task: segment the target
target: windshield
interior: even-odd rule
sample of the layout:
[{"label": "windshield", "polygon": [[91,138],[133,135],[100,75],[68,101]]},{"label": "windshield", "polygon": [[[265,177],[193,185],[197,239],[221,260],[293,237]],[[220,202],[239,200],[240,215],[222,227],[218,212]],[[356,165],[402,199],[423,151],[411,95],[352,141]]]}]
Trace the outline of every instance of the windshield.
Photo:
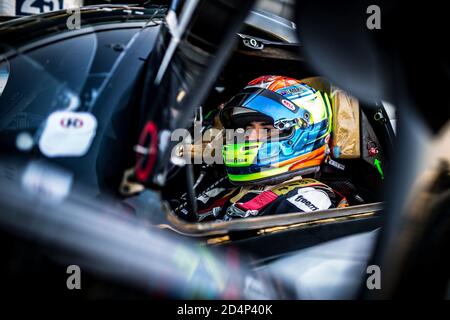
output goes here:
[{"label": "windshield", "polygon": [[95,193],[116,190],[121,178],[121,174],[126,167],[131,167],[135,156],[132,147],[135,137],[136,110],[133,106],[139,102],[139,95],[134,93],[140,88],[140,80],[145,60],[153,48],[159,29],[156,25],[143,28],[143,22],[127,24],[102,25],[95,29],[67,32],[64,37],[52,35],[16,46],[0,46],[0,144],[2,154],[16,154],[35,157],[44,157],[72,172],[75,178],[74,184],[91,188]]},{"label": "windshield", "polygon": [[3,58],[0,67],[0,131],[11,130],[29,130],[37,129],[49,114],[57,110],[78,111],[91,111],[93,106],[112,70],[117,59],[127,43],[136,32],[136,29],[122,29],[87,34],[56,42],[15,56],[7,60]]}]

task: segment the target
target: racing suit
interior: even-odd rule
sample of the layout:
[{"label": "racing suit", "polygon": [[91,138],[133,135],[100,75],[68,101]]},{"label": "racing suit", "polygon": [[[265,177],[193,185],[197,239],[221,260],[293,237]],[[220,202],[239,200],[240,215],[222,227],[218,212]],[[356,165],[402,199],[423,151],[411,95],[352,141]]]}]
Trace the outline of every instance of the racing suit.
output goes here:
[{"label": "racing suit", "polygon": [[[237,187],[232,185],[226,177],[220,179],[207,188],[196,197],[198,211],[197,215],[199,221],[212,220],[217,219],[226,221],[231,219],[258,216],[299,212],[309,212],[348,206],[347,199],[329,186],[314,179],[298,177],[289,180],[276,185],[246,186]],[[183,195],[178,206],[175,207],[175,212],[181,215],[187,215],[189,209],[185,200],[186,195]]]}]

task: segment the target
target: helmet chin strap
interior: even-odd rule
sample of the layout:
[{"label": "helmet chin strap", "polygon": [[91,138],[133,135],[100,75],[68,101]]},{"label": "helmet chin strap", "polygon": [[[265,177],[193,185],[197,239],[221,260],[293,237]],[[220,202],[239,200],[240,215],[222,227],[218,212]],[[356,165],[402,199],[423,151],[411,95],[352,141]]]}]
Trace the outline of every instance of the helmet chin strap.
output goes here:
[{"label": "helmet chin strap", "polygon": [[295,177],[302,176],[310,174],[314,174],[316,177],[316,173],[320,175],[320,166],[311,166],[313,167],[304,168],[280,174],[272,177],[261,179],[245,182],[240,182],[230,181],[233,185],[240,186],[249,185],[247,186],[259,185],[257,186],[264,185],[275,185],[286,181]]}]

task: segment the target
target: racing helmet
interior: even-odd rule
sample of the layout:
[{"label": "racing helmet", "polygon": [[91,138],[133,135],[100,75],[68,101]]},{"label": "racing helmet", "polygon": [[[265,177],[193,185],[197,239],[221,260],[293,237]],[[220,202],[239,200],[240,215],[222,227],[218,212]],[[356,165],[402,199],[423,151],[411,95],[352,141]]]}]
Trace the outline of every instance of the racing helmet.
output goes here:
[{"label": "racing helmet", "polygon": [[305,84],[298,80],[282,76],[266,75],[250,81],[245,88],[226,103],[220,112],[220,119],[225,128],[230,129],[244,128],[252,122],[257,121],[269,122],[279,133],[274,137],[270,137],[261,141],[250,140],[238,141],[227,139],[222,151],[227,174],[231,182],[238,185],[249,184],[275,184],[296,176],[317,172],[328,151],[328,146],[332,125],[332,110],[328,95]]}]

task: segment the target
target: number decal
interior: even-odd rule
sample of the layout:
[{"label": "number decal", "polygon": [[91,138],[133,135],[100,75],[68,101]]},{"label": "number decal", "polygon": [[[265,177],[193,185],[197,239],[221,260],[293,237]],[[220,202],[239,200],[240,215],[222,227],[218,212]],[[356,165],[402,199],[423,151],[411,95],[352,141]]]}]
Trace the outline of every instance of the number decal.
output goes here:
[{"label": "number decal", "polygon": [[59,0],[46,0],[48,1],[43,1],[43,5],[42,9],[44,13],[47,12],[63,9],[60,6]]},{"label": "number decal", "polygon": [[33,6],[33,5],[36,0],[24,0],[24,1],[21,7],[20,8],[20,12],[17,13],[20,14],[37,14],[41,13],[41,12],[40,8],[36,7]]},{"label": "number decal", "polygon": [[63,7],[63,0],[17,0],[16,7],[16,15],[30,15],[44,13],[62,9]]}]

